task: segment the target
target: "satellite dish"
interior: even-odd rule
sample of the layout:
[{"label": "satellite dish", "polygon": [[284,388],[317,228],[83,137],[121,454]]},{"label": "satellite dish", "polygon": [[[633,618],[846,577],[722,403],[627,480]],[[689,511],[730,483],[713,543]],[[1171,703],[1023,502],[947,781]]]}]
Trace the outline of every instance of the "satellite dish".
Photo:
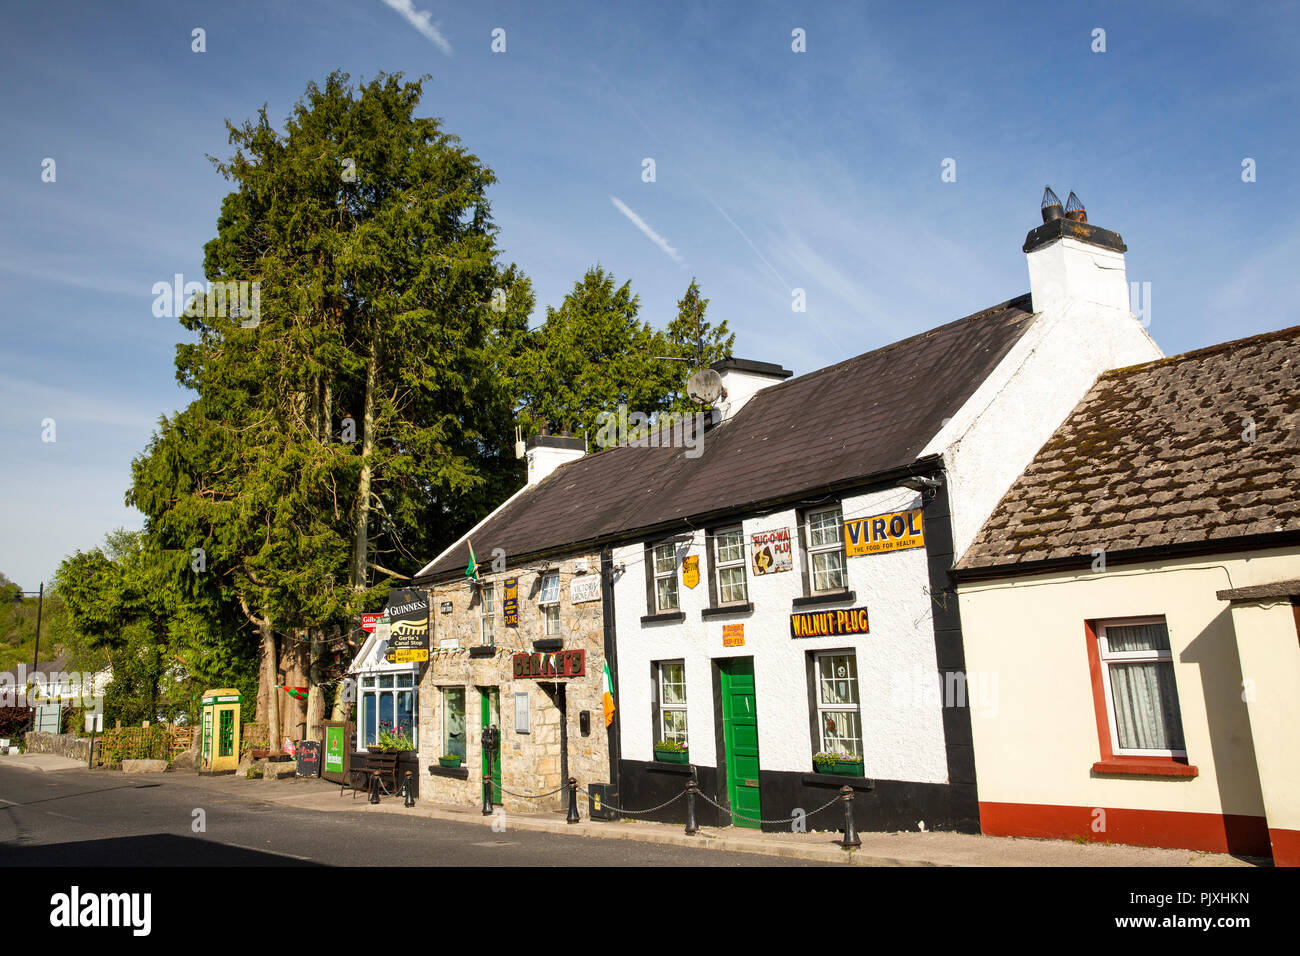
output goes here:
[{"label": "satellite dish", "polygon": [[715,402],[722,392],[722,379],[718,372],[710,368],[702,368],[694,373],[687,382],[687,394],[692,400],[702,404]]}]

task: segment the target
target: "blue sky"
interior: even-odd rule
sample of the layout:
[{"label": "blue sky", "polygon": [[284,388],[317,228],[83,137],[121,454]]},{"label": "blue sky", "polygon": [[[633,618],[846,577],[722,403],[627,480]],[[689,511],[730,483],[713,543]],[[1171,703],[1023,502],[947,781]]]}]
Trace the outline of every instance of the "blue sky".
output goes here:
[{"label": "blue sky", "polygon": [[[1168,354],[1296,324],[1300,246],[1296,177],[1300,8],[1296,3],[684,3],[455,3],[385,0],[63,3],[9,5],[0,42],[0,205],[0,496],[0,570],[33,590],[70,551],[95,546],[112,527],[141,523],[122,503],[131,459],[143,449],[158,417],[189,401],[173,380],[177,322],[152,316],[154,282],[202,279],[201,258],[227,186],[204,157],[228,155],[224,119],[243,121],[265,103],[278,126],[309,81],[343,68],[357,81],[383,72],[431,73],[423,105],[498,174],[491,198],[504,252],[533,278],[541,317],[592,264],[600,263],[640,294],[642,317],[664,326],[692,275],[737,334],[735,354],[806,372],[1028,291],[1022,239],[1035,222],[1043,184],[1081,195],[1092,222],[1124,235],[1130,280],[1151,282],[1151,333]],[[807,314],[791,313],[791,289],[805,289]],[[1241,182],[1243,158],[1256,160],[1257,183]],[[191,52],[193,28],[206,30],[206,53]],[[943,159],[956,160],[956,182],[941,182]],[[806,53],[791,51],[793,29],[806,31]],[[655,159],[656,182],[642,182],[643,158]],[[1094,28],[1105,29],[1106,52],[1092,52]],[[45,157],[56,160],[56,181],[41,180]],[[56,442],[41,441],[45,418],[55,419]],[[505,30],[505,53],[490,50],[495,28]],[[624,211],[634,213],[660,240],[641,231]],[[421,10],[437,27],[419,29]]]}]

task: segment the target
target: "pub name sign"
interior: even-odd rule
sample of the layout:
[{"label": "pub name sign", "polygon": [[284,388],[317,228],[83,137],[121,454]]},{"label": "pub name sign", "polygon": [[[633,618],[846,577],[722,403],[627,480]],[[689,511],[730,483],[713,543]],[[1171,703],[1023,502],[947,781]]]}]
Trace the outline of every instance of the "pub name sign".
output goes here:
[{"label": "pub name sign", "polygon": [[512,673],[514,678],[561,678],[580,677],[585,675],[585,649],[575,649],[562,651],[527,654],[523,653],[512,655]]}]

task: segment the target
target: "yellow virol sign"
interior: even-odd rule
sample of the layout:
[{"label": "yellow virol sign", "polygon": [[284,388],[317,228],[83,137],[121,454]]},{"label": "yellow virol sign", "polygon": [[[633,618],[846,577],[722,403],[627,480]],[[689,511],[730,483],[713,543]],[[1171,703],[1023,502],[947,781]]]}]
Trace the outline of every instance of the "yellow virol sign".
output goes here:
[{"label": "yellow virol sign", "polygon": [[875,554],[924,546],[923,522],[921,509],[887,514],[844,521],[844,543],[847,556]]}]

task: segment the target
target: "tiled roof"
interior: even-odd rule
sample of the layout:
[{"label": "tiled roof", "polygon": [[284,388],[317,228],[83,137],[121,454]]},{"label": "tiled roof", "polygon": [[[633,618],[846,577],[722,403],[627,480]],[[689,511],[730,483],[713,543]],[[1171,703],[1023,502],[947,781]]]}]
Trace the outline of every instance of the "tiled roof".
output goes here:
[{"label": "tiled roof", "polygon": [[968,569],[1091,556],[1097,548],[1112,553],[1223,541],[1226,547],[1238,537],[1300,531],[1300,326],[1103,374],[1000,502],[957,567]]},{"label": "tiled roof", "polygon": [[[901,468],[913,462],[948,417],[954,415],[1034,321],[1026,295],[971,316],[758,392],[732,419],[706,431],[700,456],[689,459],[681,448],[618,447],[602,451],[563,466],[493,516],[470,536],[479,561],[490,561],[493,548],[503,548],[511,563],[523,556],[630,535],[637,531],[780,499]],[[469,553],[462,542],[438,560],[423,576],[436,576],[465,568]]]}]

